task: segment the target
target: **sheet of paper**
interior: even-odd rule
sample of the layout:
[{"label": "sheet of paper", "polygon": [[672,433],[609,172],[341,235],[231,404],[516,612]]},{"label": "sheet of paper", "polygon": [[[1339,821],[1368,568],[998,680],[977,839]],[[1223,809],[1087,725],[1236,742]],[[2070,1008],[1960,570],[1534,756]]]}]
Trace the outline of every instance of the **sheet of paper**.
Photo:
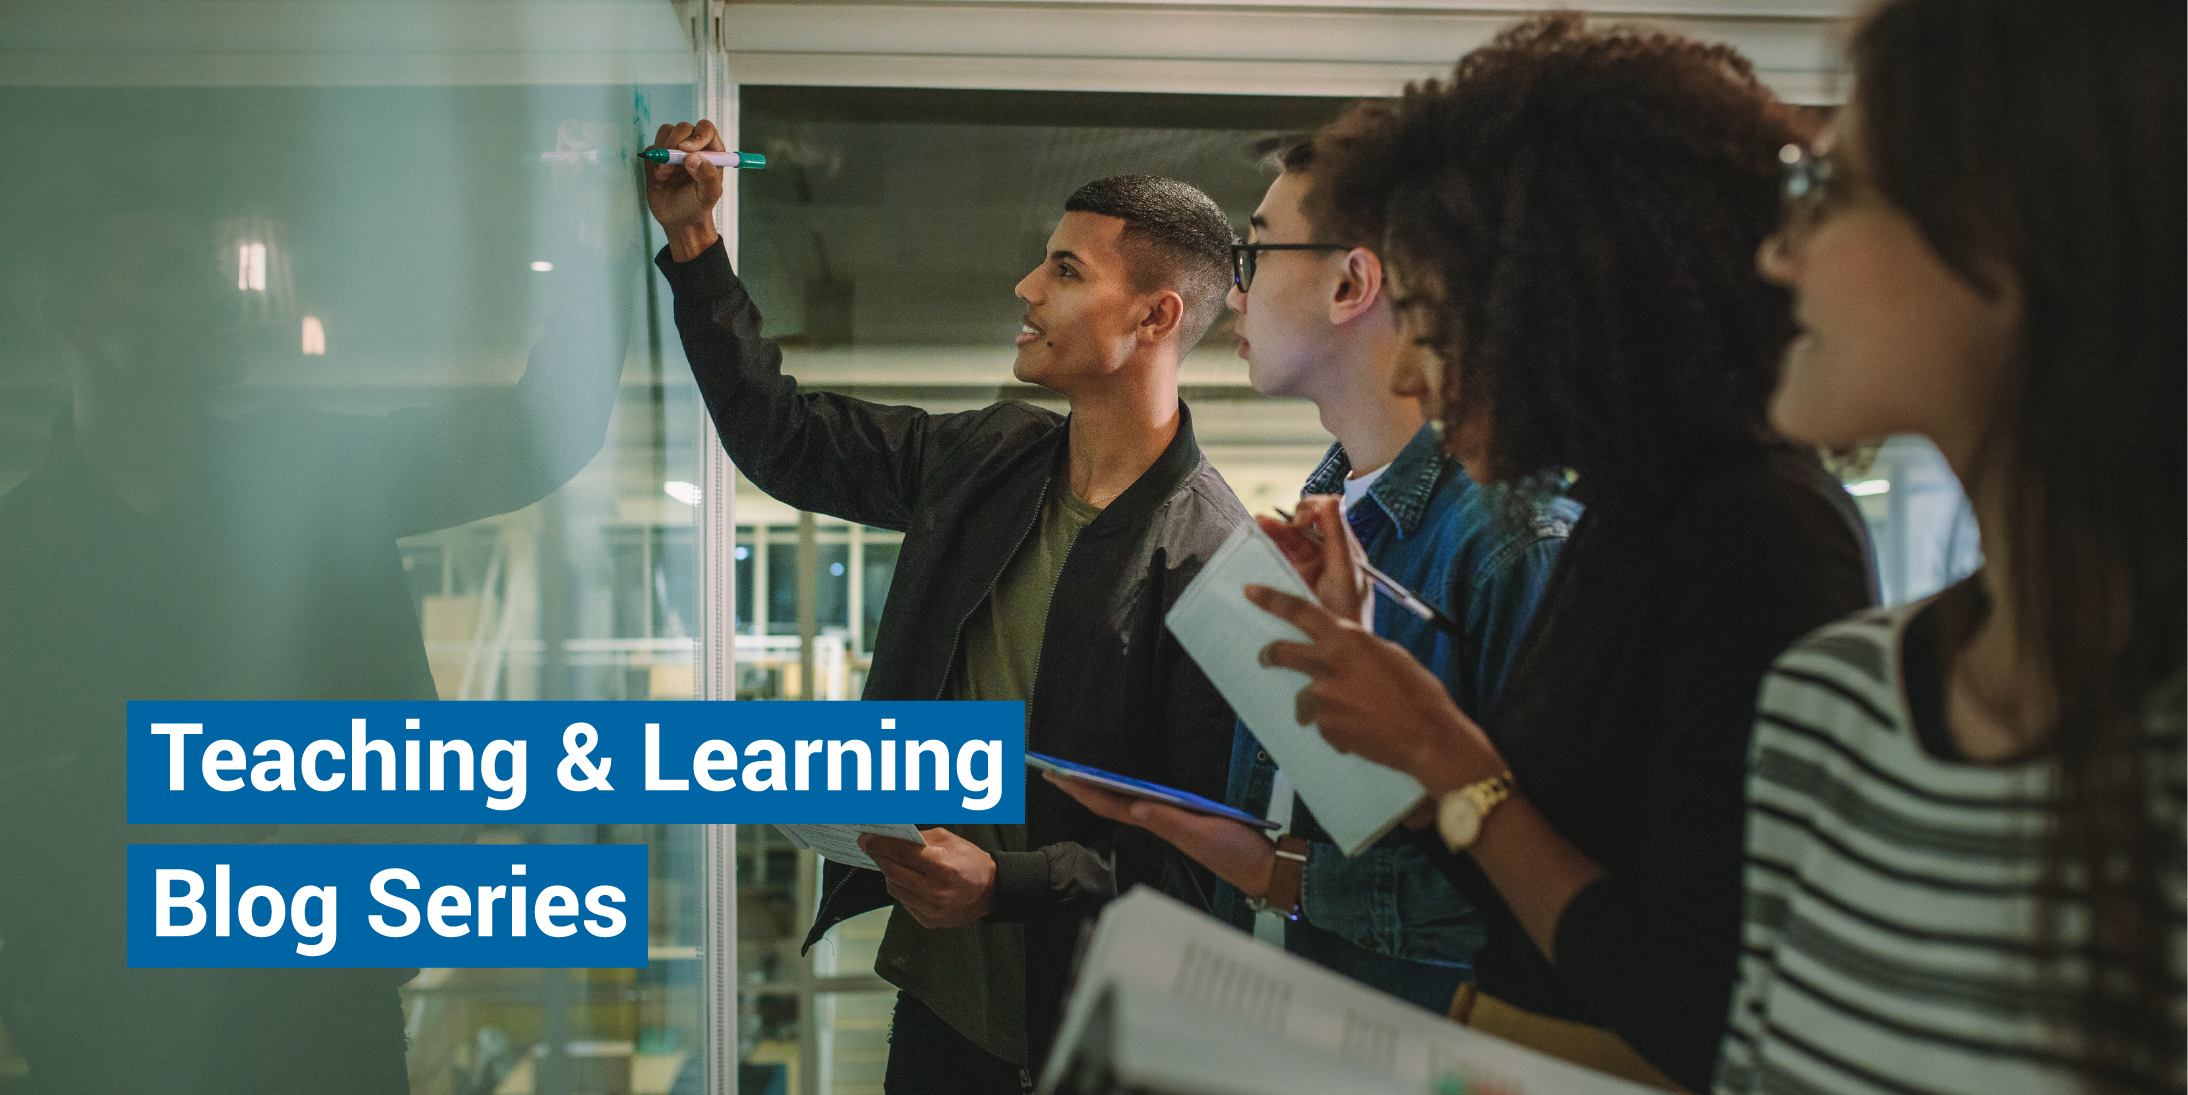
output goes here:
[{"label": "sheet of paper", "polygon": [[1208,1023],[1200,1052],[1214,1055],[1224,1031],[1244,1026],[1347,1062],[1353,1067],[1425,1091],[1433,1080],[1454,1072],[1468,1079],[1470,1088],[1490,1083],[1518,1095],[1641,1095],[1651,1089],[1567,1063],[1460,1025],[1267,944],[1143,886],[1112,903],[1101,916],[1066,1009],[1056,1046],[1042,1078],[1042,1091],[1054,1091],[1106,988],[1117,983],[1167,995],[1201,1014],[1221,1020]]},{"label": "sheet of paper", "polygon": [[775,826],[797,847],[811,849],[828,859],[855,867],[875,869],[874,861],[858,847],[857,838],[860,834],[873,834],[912,842],[924,846],[924,836],[913,825],[846,824],[840,825],[818,824],[779,824]]},{"label": "sheet of paper", "polygon": [[1165,991],[1113,980],[1102,991],[1082,1035],[1072,1047],[1073,1062],[1059,1082],[1060,1090],[1075,1095],[1124,1091],[1198,1095],[1420,1095],[1430,1089],[1366,1069],[1337,1054],[1291,1041],[1277,1031],[1204,1010]]},{"label": "sheet of paper", "polygon": [[1301,726],[1295,719],[1295,697],[1309,678],[1293,670],[1260,665],[1258,652],[1274,640],[1306,641],[1300,630],[1246,601],[1243,587],[1255,583],[1312,600],[1312,593],[1266,533],[1250,520],[1233,533],[1173,606],[1166,619],[1171,630],[1280,767],[1321,824],[1349,856],[1375,843],[1422,801],[1425,789],[1410,776],[1330,747],[1315,726]]}]

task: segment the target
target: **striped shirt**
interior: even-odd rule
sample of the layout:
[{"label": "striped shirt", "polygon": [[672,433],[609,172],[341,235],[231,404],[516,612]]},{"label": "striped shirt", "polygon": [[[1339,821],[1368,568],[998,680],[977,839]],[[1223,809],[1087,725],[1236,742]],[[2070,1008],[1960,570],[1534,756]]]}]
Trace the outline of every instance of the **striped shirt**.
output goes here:
[{"label": "striped shirt", "polygon": [[[1813,633],[1780,657],[1763,682],[1750,761],[1744,948],[1715,1089],[1720,1095],[1854,1093],[2066,1094],[2084,1090],[2075,1052],[2057,1033],[2074,1000],[2047,986],[2036,963],[2035,894],[2052,769],[2048,761],[1983,766],[1936,758],[1917,740],[1900,655],[1909,622],[1932,601],[1854,616]],[[2149,721],[2154,800],[2169,819],[2165,833],[2181,833],[2182,695],[2177,682],[2153,699]],[[2160,868],[2173,922],[2171,970],[2181,976],[2182,844],[2173,843]],[[2062,913],[2070,932],[2081,912],[2070,904]]]}]

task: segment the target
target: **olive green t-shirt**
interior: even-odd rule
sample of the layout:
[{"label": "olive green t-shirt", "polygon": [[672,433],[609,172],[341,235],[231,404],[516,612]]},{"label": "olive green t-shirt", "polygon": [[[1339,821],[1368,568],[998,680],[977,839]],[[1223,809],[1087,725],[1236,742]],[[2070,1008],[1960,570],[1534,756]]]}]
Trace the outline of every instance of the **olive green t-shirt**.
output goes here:
[{"label": "olive green t-shirt", "polygon": [[[893,910],[876,962],[877,974],[920,1000],[967,1039],[995,1056],[1022,1065],[1029,1061],[1025,1023],[1023,930],[1019,924],[981,922],[954,929],[925,929],[901,905]],[[1102,512],[1072,494],[1061,476],[1051,486],[1037,524],[965,625],[945,694],[951,700],[1029,701],[1038,668],[1048,609],[1063,562],[1079,532]],[[1027,851],[1025,825],[959,825],[950,828],[969,842],[990,851]]]}]

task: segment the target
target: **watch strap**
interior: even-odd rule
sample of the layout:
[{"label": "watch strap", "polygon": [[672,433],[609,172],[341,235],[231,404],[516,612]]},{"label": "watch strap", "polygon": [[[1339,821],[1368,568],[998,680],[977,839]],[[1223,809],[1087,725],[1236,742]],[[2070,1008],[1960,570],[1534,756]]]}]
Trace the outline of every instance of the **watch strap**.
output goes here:
[{"label": "watch strap", "polygon": [[1278,838],[1274,850],[1274,859],[1268,891],[1262,898],[1249,902],[1256,910],[1276,912],[1289,920],[1298,920],[1303,892],[1303,878],[1310,844],[1299,836],[1287,834]]}]

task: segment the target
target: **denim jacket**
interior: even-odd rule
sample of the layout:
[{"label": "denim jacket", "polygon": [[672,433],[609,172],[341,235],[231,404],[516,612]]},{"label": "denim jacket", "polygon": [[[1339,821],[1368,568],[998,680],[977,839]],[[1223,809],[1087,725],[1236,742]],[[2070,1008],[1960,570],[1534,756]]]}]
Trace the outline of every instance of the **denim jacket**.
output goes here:
[{"label": "denim jacket", "polygon": [[[1492,706],[1580,507],[1564,498],[1531,508],[1524,522],[1502,512],[1501,492],[1476,485],[1442,449],[1433,425],[1425,425],[1347,515],[1371,562],[1401,584],[1461,620],[1468,634],[1459,642],[1380,595],[1374,612],[1376,633],[1402,645],[1440,677],[1462,709],[1478,715]],[[1443,966],[1468,964],[1482,942],[1482,918],[1455,891],[1402,829],[1351,859],[1344,856],[1301,803],[1294,803],[1291,831],[1312,842],[1301,901],[1306,921],[1374,954]],[[1226,799],[1234,807],[1267,816],[1276,766],[1242,722],[1236,727]],[[1304,494],[1340,494],[1351,465],[1341,446],[1334,445],[1305,485]],[[1242,929],[1252,930],[1253,913],[1236,889],[1224,884],[1215,911]]]}]

